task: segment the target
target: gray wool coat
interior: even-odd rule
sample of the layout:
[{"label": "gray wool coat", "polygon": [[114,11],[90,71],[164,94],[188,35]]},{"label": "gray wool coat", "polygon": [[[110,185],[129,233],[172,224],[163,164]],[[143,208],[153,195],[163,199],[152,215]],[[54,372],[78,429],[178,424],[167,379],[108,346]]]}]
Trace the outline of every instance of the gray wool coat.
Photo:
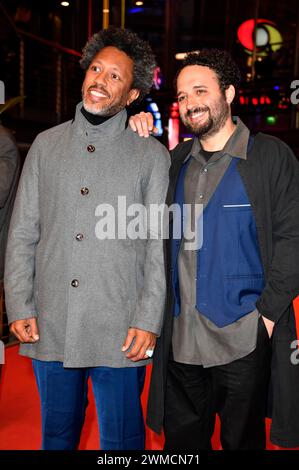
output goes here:
[{"label": "gray wool coat", "polygon": [[5,252],[7,240],[8,229],[16,192],[20,170],[20,157],[16,142],[10,131],[1,125],[0,126],[0,281],[3,281]]},{"label": "gray wool coat", "polygon": [[145,365],[148,361],[133,362],[126,358],[121,348],[130,326],[160,334],[165,298],[165,279],[163,253],[163,242],[160,237],[152,239],[147,235],[147,239],[98,239],[96,228],[101,219],[97,207],[104,203],[112,205],[117,214],[118,196],[125,196],[127,207],[134,203],[146,205],[164,203],[168,184],[169,154],[157,140],[140,138],[126,126],[127,114],[124,110],[99,126],[92,126],[81,113],[82,104],[78,103],[75,119],[57,126],[38,135],[31,148],[25,162],[16,199],[10,227],[6,256],[5,275],[6,302],[9,322],[36,316],[41,339],[35,344],[21,344],[20,354],[45,361],[62,361],[65,367],[91,367],[98,366],[125,367]]}]

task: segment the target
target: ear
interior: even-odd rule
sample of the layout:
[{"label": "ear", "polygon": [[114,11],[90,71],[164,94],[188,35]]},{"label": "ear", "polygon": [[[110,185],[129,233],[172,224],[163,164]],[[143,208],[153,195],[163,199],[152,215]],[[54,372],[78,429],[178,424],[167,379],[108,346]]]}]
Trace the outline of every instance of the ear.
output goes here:
[{"label": "ear", "polygon": [[126,104],[128,106],[138,98],[140,94],[140,90],[136,89],[131,89],[129,92]]},{"label": "ear", "polygon": [[235,95],[235,89],[233,85],[231,85],[225,90],[226,100],[228,104],[231,104],[234,99]]}]

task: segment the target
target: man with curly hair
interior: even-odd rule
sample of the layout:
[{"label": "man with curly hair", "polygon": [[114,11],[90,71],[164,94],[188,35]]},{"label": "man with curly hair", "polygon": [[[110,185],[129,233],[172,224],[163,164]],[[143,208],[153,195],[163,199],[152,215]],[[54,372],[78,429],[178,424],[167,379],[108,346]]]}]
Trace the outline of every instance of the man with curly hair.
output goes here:
[{"label": "man with curly hair", "polygon": [[5,282],[8,315],[11,330],[21,342],[21,354],[32,358],[41,401],[42,415],[42,449],[76,449],[79,443],[87,402],[87,382],[91,379],[99,421],[101,449],[120,450],[144,448],[144,426],[140,398],[144,382],[145,370],[160,332],[165,296],[165,279],[162,242],[159,233],[152,237],[148,226],[138,219],[144,229],[143,236],[129,236],[128,225],[138,208],[164,203],[168,182],[169,155],[165,148],[153,138],[147,141],[134,134],[126,124],[127,118],[126,107],[147,94],[152,85],[155,62],[150,46],[131,31],[110,28],[96,33],[84,47],[81,63],[86,75],[82,88],[83,103],[78,103],[74,119],[42,133],[35,140],[26,159],[12,217],[6,257]]},{"label": "man with curly hair", "polygon": [[[177,96],[181,120],[195,137],[191,140],[178,145],[173,151],[167,204],[203,204],[203,243],[194,250],[190,250],[190,240],[183,236],[166,242],[167,274],[167,295],[165,323],[155,351],[148,407],[148,425],[158,433],[164,423],[165,437],[165,449],[210,449],[216,411],[221,422],[221,442],[223,449],[263,449],[265,445],[265,422],[267,397],[269,392],[272,420],[271,441],[281,446],[292,447],[299,445],[298,404],[299,371],[297,362],[291,360],[292,347],[296,344],[296,329],[292,302],[299,292],[299,165],[290,148],[277,138],[261,133],[252,136],[240,118],[232,118],[231,106],[240,86],[240,71],[228,52],[211,49],[187,54],[176,77]],[[132,119],[133,129],[146,136],[153,123],[149,115],[143,114]],[[174,233],[175,222],[169,221]],[[269,384],[271,366],[271,387]],[[195,227],[197,221],[191,220]]]}]

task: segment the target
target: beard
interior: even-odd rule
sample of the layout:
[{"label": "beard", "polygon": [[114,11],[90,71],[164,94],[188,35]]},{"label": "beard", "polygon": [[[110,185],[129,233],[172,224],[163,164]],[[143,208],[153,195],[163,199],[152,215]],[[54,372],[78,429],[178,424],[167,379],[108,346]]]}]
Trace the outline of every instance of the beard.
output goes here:
[{"label": "beard", "polygon": [[110,105],[105,106],[100,109],[97,109],[96,105],[90,105],[85,102],[85,101],[83,97],[83,106],[85,110],[94,115],[105,117],[113,116],[114,115],[121,111],[125,108],[125,105],[118,104]]},{"label": "beard", "polygon": [[[114,115],[121,111],[126,107],[126,102],[121,95],[117,101],[117,102],[105,105],[100,108],[98,103],[90,104],[87,102],[86,95],[82,89],[82,96],[83,106],[86,111],[94,115],[105,117],[113,116]],[[91,89],[97,89],[105,94],[109,100],[110,96],[103,88],[99,87],[93,87],[88,88],[87,93]]]},{"label": "beard", "polygon": [[[210,107],[197,107],[187,111],[184,115],[181,112],[180,115],[181,119],[187,129],[198,138],[202,138],[210,136],[216,134],[225,124],[229,115],[229,106],[226,101],[224,97],[221,97],[216,105],[214,113],[212,115]],[[192,115],[200,112],[207,112],[208,114],[206,121],[202,123],[194,123],[190,122],[188,118]]]}]

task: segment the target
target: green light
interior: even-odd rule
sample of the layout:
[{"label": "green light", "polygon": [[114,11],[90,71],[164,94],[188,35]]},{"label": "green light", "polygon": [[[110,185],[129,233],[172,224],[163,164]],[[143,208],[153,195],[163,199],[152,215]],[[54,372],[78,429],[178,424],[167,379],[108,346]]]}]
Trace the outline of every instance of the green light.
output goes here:
[{"label": "green light", "polygon": [[274,116],[267,116],[266,119],[267,124],[272,125],[276,124],[277,118]]}]

